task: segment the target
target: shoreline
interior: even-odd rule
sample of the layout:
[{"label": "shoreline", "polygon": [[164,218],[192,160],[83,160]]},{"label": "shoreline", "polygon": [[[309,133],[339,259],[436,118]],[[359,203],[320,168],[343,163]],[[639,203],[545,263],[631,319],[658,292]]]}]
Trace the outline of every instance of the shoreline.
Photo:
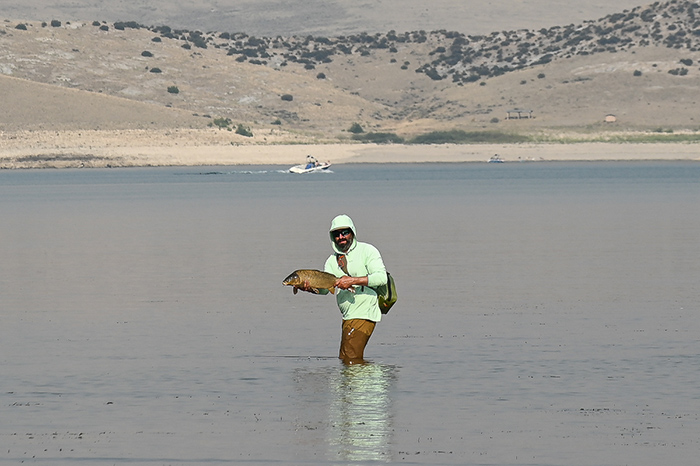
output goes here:
[{"label": "shoreline", "polygon": [[310,154],[320,161],[329,161],[335,165],[353,163],[421,163],[486,162],[496,153],[504,162],[592,161],[700,161],[700,145],[692,143],[613,143],[591,142],[560,144],[552,143],[478,144],[455,144],[421,145],[344,143],[319,143],[300,138],[296,141],[285,138],[276,139],[269,134],[264,141],[232,137],[229,132],[173,130],[159,131],[135,130],[116,131],[91,131],[0,133],[0,169],[55,168],[96,168],[178,166],[292,165],[303,163]]}]

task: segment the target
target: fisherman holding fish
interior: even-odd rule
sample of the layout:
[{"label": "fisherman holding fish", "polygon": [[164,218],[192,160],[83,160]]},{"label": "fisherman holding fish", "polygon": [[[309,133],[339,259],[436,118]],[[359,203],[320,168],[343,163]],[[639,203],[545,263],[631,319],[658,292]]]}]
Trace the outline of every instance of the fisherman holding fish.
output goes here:
[{"label": "fisherman holding fish", "polygon": [[[294,291],[301,290],[318,294],[334,293],[335,287],[339,288],[335,297],[343,319],[339,358],[348,364],[363,362],[364,349],[382,315],[378,303],[377,294],[373,288],[387,284],[387,276],[386,269],[379,251],[372,244],[356,241],[356,229],[351,218],[346,215],[339,215],[332,220],[329,233],[334,254],[330,255],[325,263],[324,272],[305,270],[296,271],[283,282],[294,287]],[[337,278],[331,286],[329,274]]]}]

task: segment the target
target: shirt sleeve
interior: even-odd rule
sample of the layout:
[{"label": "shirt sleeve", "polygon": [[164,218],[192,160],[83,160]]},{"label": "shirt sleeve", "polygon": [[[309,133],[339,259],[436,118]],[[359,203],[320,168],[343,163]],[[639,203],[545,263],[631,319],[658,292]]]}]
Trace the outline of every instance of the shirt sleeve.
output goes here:
[{"label": "shirt sleeve", "polygon": [[387,284],[387,279],[386,268],[383,262],[383,260],[377,248],[371,245],[367,244],[365,260],[369,287],[375,287]]}]

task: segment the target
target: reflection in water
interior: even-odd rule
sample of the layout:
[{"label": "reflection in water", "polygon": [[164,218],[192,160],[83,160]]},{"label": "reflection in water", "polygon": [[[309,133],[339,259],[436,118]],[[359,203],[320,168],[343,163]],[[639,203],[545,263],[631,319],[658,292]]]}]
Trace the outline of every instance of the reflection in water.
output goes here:
[{"label": "reflection in water", "polygon": [[316,402],[325,399],[328,407],[328,419],[321,422],[325,431],[316,433],[323,436],[329,450],[329,459],[348,461],[389,461],[391,437],[393,431],[392,418],[392,389],[397,378],[397,368],[380,364],[367,363],[363,364],[336,366],[319,370],[298,372],[296,379],[305,393],[315,392]]}]

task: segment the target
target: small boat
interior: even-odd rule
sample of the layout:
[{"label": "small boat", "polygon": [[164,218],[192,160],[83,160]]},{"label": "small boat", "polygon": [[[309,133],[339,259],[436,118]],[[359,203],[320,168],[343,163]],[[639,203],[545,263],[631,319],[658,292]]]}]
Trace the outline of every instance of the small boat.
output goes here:
[{"label": "small boat", "polygon": [[488,163],[503,163],[505,162],[503,159],[502,160],[498,154],[493,155],[488,161]]},{"label": "small boat", "polygon": [[322,172],[327,170],[331,166],[331,162],[319,162],[313,157],[309,155],[305,164],[302,164],[291,167],[288,171],[291,173],[303,174],[307,173]]}]

